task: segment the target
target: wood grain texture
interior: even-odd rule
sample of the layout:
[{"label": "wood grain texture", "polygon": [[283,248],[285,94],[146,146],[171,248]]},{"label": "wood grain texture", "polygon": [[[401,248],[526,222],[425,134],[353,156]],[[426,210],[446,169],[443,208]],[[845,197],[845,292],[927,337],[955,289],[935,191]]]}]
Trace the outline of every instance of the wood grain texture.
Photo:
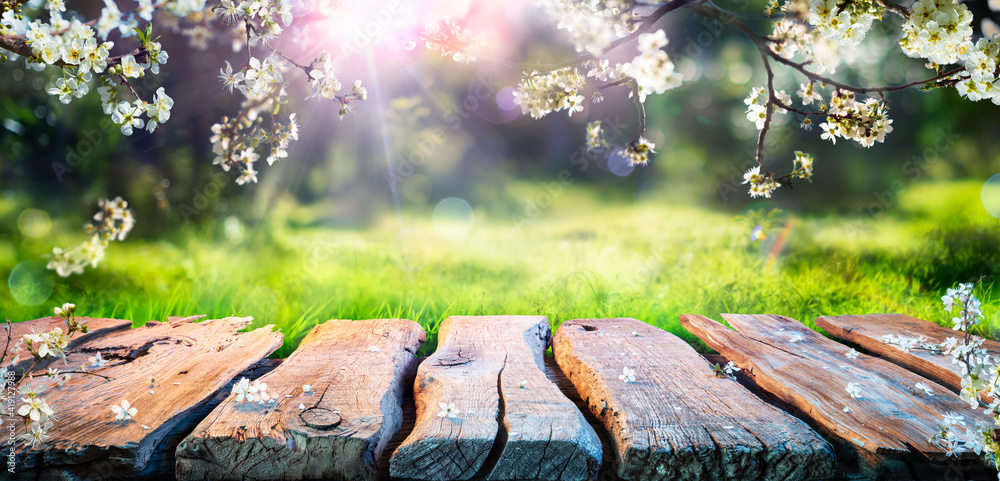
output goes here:
[{"label": "wood grain texture", "polygon": [[[177,448],[177,480],[299,480],[308,479],[377,480],[377,465],[381,454],[402,423],[402,402],[406,385],[411,382],[418,362],[415,353],[425,339],[425,333],[417,323],[408,320],[388,319],[360,321],[331,320],[317,326],[306,335],[295,352],[276,369],[260,378],[277,402],[263,405],[236,402],[233,394],[196,427]],[[302,389],[307,383],[312,389],[308,394]]]},{"label": "wood grain texture", "polygon": [[[715,377],[709,364],[686,343],[674,335],[634,319],[621,318],[566,321],[557,331],[553,345],[556,361],[594,414],[610,432],[618,457],[618,474],[622,479],[663,480],[811,480],[831,476],[835,468],[833,448],[803,422],[763,402],[734,381]],[[625,367],[635,370],[636,382],[626,383],[618,378]]]},{"label": "wood grain texture", "polygon": [[[65,334],[68,330],[65,319],[53,316],[11,324],[11,341],[8,346],[6,334],[0,333],[0,346],[7,346],[5,362],[17,355],[13,352],[17,344],[25,335],[37,332],[46,332],[58,327]],[[99,337],[115,331],[130,329],[133,323],[128,320],[101,318],[93,318],[78,316],[77,321],[88,326],[88,333],[76,333],[66,350],[73,350],[88,339]],[[22,362],[31,356],[23,348],[19,354]],[[25,369],[30,365],[30,361],[18,365],[21,369]],[[151,325],[157,325],[157,321],[151,321]]]},{"label": "wood grain texture", "polygon": [[[967,424],[986,419],[979,410],[970,409],[968,404],[940,385],[882,359],[862,354],[856,360],[845,357],[850,348],[826,338],[793,319],[774,315],[744,315],[722,314],[736,332],[704,316],[682,315],[681,322],[684,327],[744,370],[760,388],[803,413],[827,432],[862,451],[877,455],[904,455],[916,452],[935,460],[945,460],[945,449],[929,441],[944,413],[954,412],[964,416]],[[917,395],[914,385],[919,382],[927,384],[937,394],[929,397]],[[845,389],[850,382],[859,384],[864,398],[852,399]]]},{"label": "wood grain texture", "polygon": [[[40,364],[35,372],[41,373],[48,367],[76,369],[97,352],[110,361],[104,366],[87,370],[112,378],[107,380],[92,376],[73,375],[63,387],[50,387],[43,396],[57,412],[55,425],[50,432],[52,437],[45,443],[30,449],[22,444],[18,445],[18,466],[28,469],[89,463],[100,464],[110,472],[141,470],[169,433],[185,421],[236,375],[258,363],[282,344],[283,336],[272,331],[270,326],[243,333],[237,332],[250,324],[252,318],[228,318],[194,323],[195,316],[164,323],[151,322],[144,327],[112,330],[104,335],[98,330],[81,338],[67,359],[69,366],[64,367],[62,359]],[[131,421],[116,421],[110,407],[126,400],[139,411]]]},{"label": "wood grain texture", "polygon": [[[420,365],[414,387],[417,417],[413,431],[389,460],[392,477],[431,480],[462,480],[477,477],[491,479],[582,480],[596,475],[601,459],[601,441],[577,408],[545,375],[543,357],[551,336],[551,329],[546,318],[539,316],[502,316],[466,317],[452,316],[440,324],[438,350]],[[456,417],[440,417],[440,403],[454,404],[459,411]]]},{"label": "wood grain texture", "polygon": [[[956,392],[961,390],[961,369],[959,364],[952,363],[952,356],[948,355],[933,354],[916,348],[906,353],[894,345],[883,344],[881,340],[887,334],[916,338],[923,336],[931,342],[940,343],[951,337],[957,338],[960,343],[964,334],[931,322],[900,314],[872,314],[865,315],[823,316],[816,319],[816,325],[836,337],[856,344],[876,355],[938,382]],[[1000,343],[985,339],[981,347],[988,351],[991,356],[1000,356]]]}]

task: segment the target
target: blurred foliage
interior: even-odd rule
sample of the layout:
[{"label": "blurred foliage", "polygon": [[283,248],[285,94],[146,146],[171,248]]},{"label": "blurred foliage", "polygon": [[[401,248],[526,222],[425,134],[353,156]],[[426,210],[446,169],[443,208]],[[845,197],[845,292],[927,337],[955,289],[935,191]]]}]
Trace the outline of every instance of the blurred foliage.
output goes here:
[{"label": "blurred foliage", "polygon": [[[715,317],[724,311],[785,314],[809,324],[819,315],[900,312],[945,324],[950,320],[939,299],[946,287],[978,277],[974,252],[985,253],[974,243],[936,259],[917,275],[935,241],[927,219],[911,214],[919,209],[909,202],[945,201],[968,186],[957,184],[918,184],[919,197],[903,195],[898,206],[887,210],[877,223],[859,225],[851,215],[814,217],[775,212],[767,205],[752,206],[737,216],[694,205],[664,209],[665,198],[650,197],[640,201],[595,195],[587,186],[565,187],[537,217],[527,219],[516,212],[497,214],[475,209],[467,238],[451,239],[433,215],[404,215],[402,231],[395,216],[382,215],[364,231],[295,226],[321,213],[291,200],[279,202],[266,224],[246,225],[234,216],[186,226],[169,240],[130,240],[112,245],[102,266],[63,280],[43,271],[12,282],[11,272],[55,245],[79,235],[71,227],[78,219],[53,218],[51,232],[36,238],[23,233],[0,239],[0,279],[41,290],[51,282],[51,295],[37,295],[35,305],[26,305],[12,297],[29,289],[0,290],[0,313],[16,321],[48,315],[53,305],[75,301],[81,314],[131,319],[139,323],[173,315],[254,316],[253,328],[274,324],[287,336],[278,356],[287,356],[310,328],[327,319],[410,318],[422,324],[430,333],[422,354],[433,351],[438,323],[448,315],[545,314],[554,326],[573,318],[630,316],[671,331],[704,351],[705,347],[677,324],[680,313],[697,313]],[[980,293],[988,319],[981,333],[1000,335],[1000,299],[994,278],[984,281]],[[0,222],[25,225],[25,201],[0,200]],[[978,213],[965,218],[970,232],[997,232],[998,220]],[[536,199],[548,192],[543,185],[518,183],[509,185],[511,195]],[[752,228],[764,218],[769,225],[762,237],[752,237]],[[995,257],[982,257],[985,267],[995,273],[999,266]],[[40,235],[37,220],[24,231]],[[966,227],[956,226],[941,230],[960,234]]]},{"label": "blurred foliage", "polygon": [[[606,159],[573,162],[584,143],[584,120],[617,120],[626,126],[614,141],[626,143],[636,125],[635,110],[622,89],[607,91],[607,100],[570,119],[563,114],[539,120],[509,117],[495,102],[516,84],[522,70],[486,60],[465,67],[434,56],[386,63],[378,76],[363,70],[357,75],[379,91],[350,122],[335,121],[335,109],[321,102],[301,102],[302,92],[293,89],[291,109],[299,111],[303,139],[293,144],[289,159],[262,169],[259,185],[239,187],[210,162],[209,128],[220,116],[234,112],[234,97],[222,91],[215,71],[224,58],[239,66],[241,57],[225,50],[193,51],[183,39],[164,30],[162,42],[172,57],[160,76],[146,76],[137,89],[149,92],[162,85],[175,96],[174,118],[154,135],[121,136],[101,111],[96,94],[64,106],[45,92],[56,73],[27,71],[19,60],[0,65],[0,97],[0,191],[31,197],[31,204],[50,212],[85,215],[98,198],[122,195],[134,206],[141,225],[134,235],[153,239],[192,223],[211,222],[217,216],[235,215],[252,224],[265,221],[284,196],[326,214],[309,221],[331,226],[366,226],[385,208],[423,213],[444,197],[457,196],[499,213],[523,202],[505,187],[512,179],[554,182],[566,171],[574,185],[591,185],[595,194],[620,198],[653,195],[679,202],[718,206],[736,212],[752,204],[742,184],[742,173],[750,166],[757,132],[744,117],[742,100],[751,87],[765,81],[756,51],[740,34],[685,11],[665,19],[671,57],[689,78],[680,89],[648,99],[649,135],[659,148],[653,163],[624,177],[612,173]],[[952,89],[927,92],[912,90],[889,94],[894,129],[886,143],[867,149],[843,142],[835,145],[819,140],[818,131],[802,132],[796,118],[772,132],[766,163],[777,171],[790,168],[793,150],[812,152],[816,158],[815,183],[779,192],[772,203],[790,212],[842,214],[889,208],[882,200],[919,181],[984,178],[1000,170],[1000,145],[992,141],[1000,111],[994,104],[963,101]],[[874,29],[858,52],[844,56],[850,67],[842,66],[835,76],[852,83],[900,83],[928,76],[928,69],[892,48],[896,27],[885,24]],[[512,55],[528,62],[554,62],[574,54],[544,16],[527,14],[523,38],[511,39]],[[763,1],[722,3],[740,15],[760,12]],[[776,83],[788,91],[796,91],[800,80],[779,67]],[[766,19],[743,19],[759,31],[767,31]],[[402,170],[395,187],[387,180]]]},{"label": "blurred foliage", "polygon": [[[16,301],[10,289],[0,289],[0,313],[16,321],[46,315],[58,302],[75,301],[83,314],[145,320],[180,314],[254,315],[256,326],[274,322],[287,334],[284,356],[313,325],[329,318],[406,317],[427,326],[432,347],[437,324],[449,314],[543,314],[555,324],[576,317],[631,316],[667,329],[704,348],[676,324],[680,313],[765,312],[786,314],[809,323],[818,315],[896,311],[946,323],[938,302],[944,288],[985,275],[986,312],[996,312],[995,281],[1000,224],[981,208],[982,181],[1000,170],[1000,143],[994,142],[1000,111],[994,104],[963,101],[951,90],[889,94],[894,130],[884,143],[867,149],[843,142],[834,145],[798,128],[796,118],[774,131],[766,153],[768,166],[787,171],[795,149],[810,152],[817,158],[814,183],[779,191],[772,201],[750,200],[741,177],[752,161],[757,131],[745,118],[743,97],[765,79],[755,50],[740,36],[683,10],[666,22],[671,57],[689,78],[681,88],[648,99],[649,136],[658,146],[653,163],[626,175],[603,159],[584,156],[584,122],[598,119],[623,126],[611,142],[627,143],[638,121],[624,90],[608,90],[605,101],[572,118],[562,114],[535,121],[503,109],[500,102],[521,77],[521,69],[487,61],[463,66],[435,56],[379,64],[379,69],[358,73],[372,93],[349,121],[339,122],[330,103],[301,101],[305,93],[294,89],[291,98],[303,130],[284,161],[261,169],[260,183],[241,187],[211,162],[210,125],[235,110],[234,98],[221,90],[216,71],[226,58],[238,66],[244,57],[224,47],[200,53],[169,32],[161,39],[171,56],[160,77],[148,76],[138,88],[152,91],[162,84],[176,99],[171,120],[155,133],[123,137],[102,112],[96,94],[64,106],[45,93],[55,74],[27,72],[20,61],[0,64],[0,277],[9,283],[17,266],[28,266],[16,281],[45,301],[35,306]],[[99,197],[126,197],[139,220],[129,240],[110,248],[102,266],[70,279],[47,278],[24,263],[42,263],[53,247],[77,243]],[[920,62],[888,51],[895,35],[884,28],[871,32],[863,50],[835,75],[852,83],[901,83],[929,76]],[[523,28],[539,33],[511,40],[513,55],[530,62],[552,63],[576,56],[542,15],[530,15]],[[433,214],[440,200],[458,196],[472,206],[475,221],[468,238],[458,242],[439,235]],[[778,88],[797,91],[799,80],[778,69]],[[755,15],[763,2],[733,3],[727,7]],[[764,32],[764,19],[746,20]],[[988,326],[1000,327],[1000,314]]]},{"label": "blurred foliage", "polygon": [[983,278],[985,282],[994,282],[1000,266],[1000,226],[973,226],[942,228],[937,228],[926,234],[925,244],[919,252],[917,265],[908,265],[906,271],[924,286],[931,290],[940,291],[953,285],[955,279],[966,279],[971,281]]}]

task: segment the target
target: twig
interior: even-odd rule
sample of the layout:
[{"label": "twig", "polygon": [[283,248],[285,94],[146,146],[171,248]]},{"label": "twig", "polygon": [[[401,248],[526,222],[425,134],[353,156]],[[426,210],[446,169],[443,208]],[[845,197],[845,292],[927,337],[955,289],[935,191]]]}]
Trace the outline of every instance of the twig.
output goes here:
[{"label": "twig", "polygon": [[631,87],[633,100],[638,112],[639,127],[637,133],[629,145],[635,145],[646,130],[645,119],[646,116],[643,102],[640,100],[638,82],[633,80]]},{"label": "twig", "polygon": [[[633,41],[648,30],[661,18],[668,13],[692,3],[696,0],[674,0],[663,4],[641,22],[635,31],[625,37],[620,38],[612,42],[604,49],[604,54],[622,45]],[[567,67],[576,65],[594,58],[591,54],[587,53],[570,60],[554,64],[519,64],[524,68],[529,69],[556,70]]]},{"label": "twig", "polygon": [[884,9],[901,17],[907,20],[910,16],[910,11],[906,8],[889,0],[876,0],[876,3],[883,7]]},{"label": "twig", "polygon": [[11,330],[11,323],[9,319],[5,319],[5,331],[7,338],[6,344],[3,353],[0,353],[0,366],[2,366],[4,361],[6,358],[6,354],[9,348],[12,339]]}]

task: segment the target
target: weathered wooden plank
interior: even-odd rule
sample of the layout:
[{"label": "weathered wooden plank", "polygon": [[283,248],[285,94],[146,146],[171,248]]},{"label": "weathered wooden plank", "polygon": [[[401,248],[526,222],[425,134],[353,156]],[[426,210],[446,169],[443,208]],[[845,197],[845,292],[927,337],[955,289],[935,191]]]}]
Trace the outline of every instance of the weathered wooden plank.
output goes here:
[{"label": "weathered wooden plank", "polygon": [[[618,457],[618,475],[624,479],[661,480],[790,480],[823,478],[832,475],[835,468],[833,448],[803,422],[765,403],[734,381],[716,377],[708,363],[684,341],[669,333],[633,318],[568,320],[557,331],[553,345],[556,361],[587,403],[590,409],[611,434]],[[624,367],[634,371],[634,383],[620,380]]]},{"label": "weathered wooden plank", "polygon": [[[703,316],[681,315],[681,325],[742,368],[760,388],[803,413],[827,432],[862,451],[877,455],[905,455],[918,452],[932,459],[943,460],[947,454],[943,447],[929,441],[946,412],[953,412],[965,417],[967,424],[986,419],[978,410],[972,409],[956,395],[930,380],[879,358],[862,354],[854,360],[846,356],[850,348],[826,338],[795,320],[783,316],[722,314],[737,332]],[[915,383],[925,383],[938,394],[929,397],[917,395]],[[846,389],[849,383],[858,383],[863,398],[852,399]]]},{"label": "weathered wooden plank", "polygon": [[[24,335],[40,332],[50,331],[58,326],[65,334],[68,330],[65,318],[50,316],[33,320],[12,323],[10,332],[11,341],[8,346],[6,334],[0,333],[0,344],[7,346],[6,359],[9,360],[18,354],[13,352],[17,347],[18,341],[22,339]],[[91,318],[83,316],[77,316],[78,323],[88,326],[88,333],[76,333],[66,350],[72,350],[86,339],[90,339],[106,335],[112,332],[131,328],[133,321],[126,320],[102,318]],[[27,352],[22,350],[19,354],[22,361],[31,356]],[[29,362],[23,366],[25,370],[31,362]],[[152,325],[158,324],[155,320]]]},{"label": "weathered wooden plank", "polygon": [[[438,350],[420,365],[414,387],[417,420],[412,433],[389,459],[392,477],[431,480],[461,480],[479,477],[490,479],[583,480],[596,475],[601,459],[601,441],[577,408],[545,375],[543,356],[551,336],[551,329],[546,318],[539,316],[503,316],[469,317],[451,316],[440,325]],[[456,407],[455,417],[443,416],[442,404]]]},{"label": "weathered wooden plank", "polygon": [[[952,363],[952,355],[933,354],[925,350],[915,349],[906,352],[894,345],[882,343],[884,335],[902,336],[913,338],[925,337],[929,342],[941,343],[950,338],[957,338],[960,343],[965,334],[930,322],[900,314],[871,314],[865,315],[823,316],[816,319],[816,325],[834,336],[856,344],[872,353],[938,382],[956,392],[961,390],[961,368],[959,364]],[[1000,356],[1000,343],[985,339],[981,347],[987,350],[991,356]]]},{"label": "weathered wooden plank", "polygon": [[[178,446],[176,471],[178,480],[296,480],[309,479],[374,480],[377,476],[377,465],[382,452],[402,424],[402,402],[406,385],[411,382],[418,362],[415,353],[425,339],[425,333],[417,323],[408,320],[389,319],[360,321],[331,320],[315,327],[301,342],[297,350],[276,369],[260,378],[277,402],[271,404],[236,403],[232,394]],[[310,392],[304,392],[304,385],[310,385]]]},{"label": "weathered wooden plank", "polygon": [[175,481],[175,451],[182,439],[192,432],[196,425],[225,400],[238,378],[245,377],[256,379],[276,368],[283,359],[269,359],[261,361],[249,369],[239,374],[216,393],[203,405],[199,407],[164,435],[164,440],[157,446],[146,465],[141,471],[125,471],[115,468],[109,460],[99,460],[81,464],[46,467],[39,470],[29,470],[17,472],[10,480],[15,481],[57,480],[62,481],[133,481],[142,480]]},{"label": "weathered wooden plank", "polygon": [[[77,368],[98,352],[109,362],[102,367],[90,367],[88,371],[107,376],[110,380],[84,375],[74,375],[61,387],[50,387],[43,396],[56,412],[54,427],[50,431],[51,439],[31,449],[19,441],[17,464],[22,470],[98,463],[104,471],[122,474],[142,470],[168,434],[183,423],[233,377],[259,362],[282,344],[283,335],[271,331],[271,326],[244,333],[237,332],[250,324],[252,318],[228,318],[194,323],[190,317],[165,323],[152,322],[141,328],[112,330],[103,335],[97,330],[81,338],[67,358],[69,368]],[[116,421],[110,407],[118,404],[125,398],[138,411],[132,420]],[[44,373],[47,367],[66,369],[61,359],[39,364],[35,373]]]}]

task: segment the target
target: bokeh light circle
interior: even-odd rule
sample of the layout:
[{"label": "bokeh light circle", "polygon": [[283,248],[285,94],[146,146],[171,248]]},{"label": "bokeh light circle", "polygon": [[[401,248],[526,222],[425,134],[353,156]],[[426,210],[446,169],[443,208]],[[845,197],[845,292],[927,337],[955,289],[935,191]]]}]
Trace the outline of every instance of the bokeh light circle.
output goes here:
[{"label": "bokeh light circle", "polygon": [[461,239],[466,237],[471,230],[475,221],[472,209],[468,202],[463,199],[456,197],[450,197],[441,200],[435,208],[433,215],[433,220],[436,231],[443,237],[450,239]]},{"label": "bokeh light circle", "polygon": [[981,195],[982,204],[991,215],[997,218],[1000,218],[1000,174],[996,174],[991,177],[984,184]]},{"label": "bokeh light circle", "polygon": [[39,238],[45,236],[51,230],[51,221],[47,213],[43,211],[35,209],[25,209],[19,216],[17,221],[20,232],[26,237]]},{"label": "bokeh light circle", "polygon": [[389,257],[392,263],[401,270],[408,271],[416,271],[426,265],[429,260],[432,248],[430,240],[423,232],[417,229],[401,229],[391,240],[389,246]]},{"label": "bokeh light circle", "polygon": [[42,265],[34,262],[26,261],[16,265],[9,276],[8,283],[11,295],[18,303],[24,306],[38,306],[47,300],[51,294],[53,287],[53,281],[52,274]]},{"label": "bokeh light circle", "polygon": [[231,215],[225,218],[224,223],[224,235],[230,242],[237,243],[243,240],[245,233],[245,228],[238,217]]},{"label": "bokeh light circle", "polygon": [[614,174],[620,177],[628,176],[634,169],[634,166],[630,164],[628,158],[624,155],[624,151],[620,149],[615,149],[608,158],[608,169]]}]

